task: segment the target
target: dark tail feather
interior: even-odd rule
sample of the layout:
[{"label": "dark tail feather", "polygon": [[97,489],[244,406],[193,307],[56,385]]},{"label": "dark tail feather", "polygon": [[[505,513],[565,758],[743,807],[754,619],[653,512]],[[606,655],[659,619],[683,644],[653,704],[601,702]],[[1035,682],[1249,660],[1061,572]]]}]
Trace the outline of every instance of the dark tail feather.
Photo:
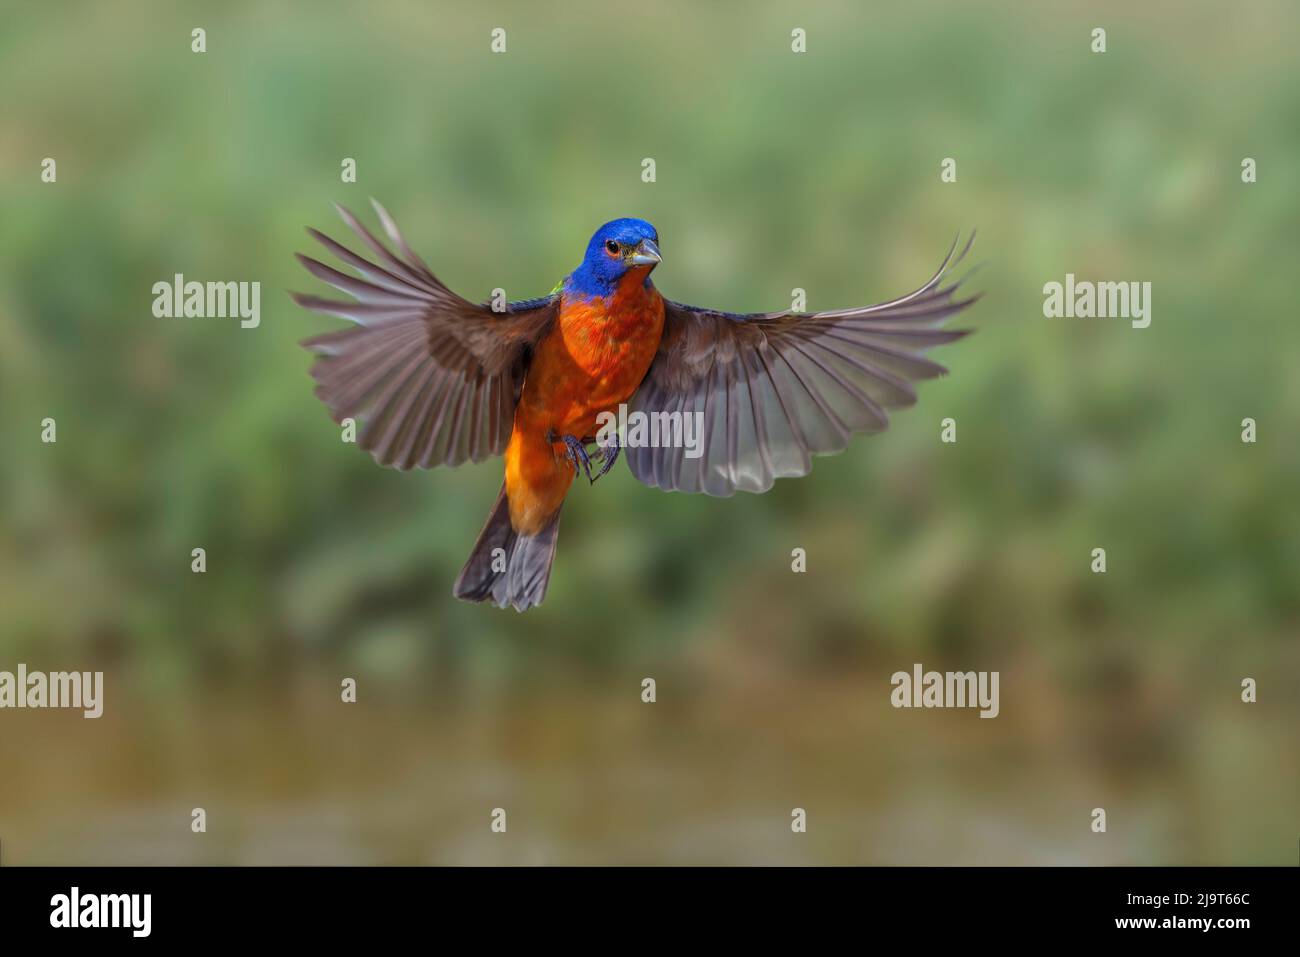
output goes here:
[{"label": "dark tail feather", "polygon": [[453,588],[454,597],[477,602],[491,600],[500,608],[511,606],[521,612],[541,603],[545,595],[557,543],[560,514],[558,510],[541,532],[532,536],[518,534],[511,526],[504,484],[474,547]]}]

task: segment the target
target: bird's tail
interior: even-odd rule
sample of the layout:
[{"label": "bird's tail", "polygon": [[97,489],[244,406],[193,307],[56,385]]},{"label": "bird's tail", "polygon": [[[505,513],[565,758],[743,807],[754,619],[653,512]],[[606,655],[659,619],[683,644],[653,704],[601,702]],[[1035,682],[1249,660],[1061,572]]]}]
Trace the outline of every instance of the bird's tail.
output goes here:
[{"label": "bird's tail", "polygon": [[520,534],[511,526],[506,488],[504,484],[473,549],[453,588],[454,597],[475,602],[491,600],[500,608],[511,606],[521,612],[542,602],[546,592],[557,543],[560,513],[558,509],[544,528],[535,535]]}]

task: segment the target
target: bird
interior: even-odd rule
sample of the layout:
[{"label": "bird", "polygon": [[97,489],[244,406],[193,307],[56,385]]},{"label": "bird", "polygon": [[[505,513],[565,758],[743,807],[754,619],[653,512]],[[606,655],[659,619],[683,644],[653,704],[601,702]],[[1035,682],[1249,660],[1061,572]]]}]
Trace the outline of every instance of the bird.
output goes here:
[{"label": "bird", "polygon": [[[593,485],[624,455],[634,477],[651,488],[717,496],[768,491],[777,479],[807,475],[814,456],[841,452],[854,434],[882,432],[889,426],[887,410],[916,403],[915,382],[948,372],[924,353],[973,331],[944,328],[945,320],[976,302],[980,295],[961,297],[953,272],[972,247],[974,232],[958,254],[960,233],[931,279],[906,295],[870,306],[815,312],[736,313],[676,303],[661,295],[650,276],[662,260],[658,231],[643,218],[615,218],[593,232],[580,263],[547,295],[527,300],[474,303],[451,291],[412,250],[385,208],[371,200],[389,244],[382,242],[346,207],[335,209],[373,258],[359,254],[311,226],[306,231],[352,273],[297,253],[308,273],[352,298],[348,301],[295,292],[290,295],[304,309],[353,321],[354,326],[309,337],[301,344],[317,357],[309,370],[335,422],[351,419],[360,429],[356,442],[384,467],[429,469],[504,456],[504,480],[484,526],[452,589],[456,598],[524,611],[543,603],[555,558],[561,512],[573,482],[582,475]],[[700,425],[696,455],[671,442],[620,445],[616,435],[594,451],[599,425],[620,407],[650,416],[690,416]]]}]

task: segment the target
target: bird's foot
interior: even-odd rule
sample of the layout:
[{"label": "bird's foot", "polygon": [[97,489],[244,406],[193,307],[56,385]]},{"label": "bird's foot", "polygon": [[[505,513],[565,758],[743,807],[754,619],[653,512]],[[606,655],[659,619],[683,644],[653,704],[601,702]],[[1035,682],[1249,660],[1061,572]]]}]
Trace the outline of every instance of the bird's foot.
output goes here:
[{"label": "bird's foot", "polygon": [[602,446],[597,454],[602,461],[601,467],[595,476],[589,481],[594,485],[595,481],[609,472],[617,460],[620,452],[620,447],[617,436],[613,436],[609,446]]},{"label": "bird's foot", "polygon": [[577,473],[584,472],[590,483],[594,481],[591,475],[591,460],[582,441],[578,438],[570,434],[558,435],[553,430],[548,432],[547,441],[553,444],[561,442],[566,446],[566,457]]}]

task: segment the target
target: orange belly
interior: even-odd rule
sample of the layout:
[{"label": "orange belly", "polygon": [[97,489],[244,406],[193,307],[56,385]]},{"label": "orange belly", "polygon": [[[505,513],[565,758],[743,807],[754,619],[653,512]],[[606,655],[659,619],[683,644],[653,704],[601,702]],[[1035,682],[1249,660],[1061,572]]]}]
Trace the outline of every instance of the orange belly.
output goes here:
[{"label": "orange belly", "polygon": [[557,323],[538,346],[528,370],[516,412],[511,439],[505,454],[506,486],[512,526],[524,535],[539,532],[561,506],[576,472],[567,460],[565,444],[547,442],[548,433],[588,438],[596,435],[598,418],[602,412],[617,412],[618,405],[630,398],[644,378],[658,348],[663,329],[664,303],[655,288],[645,288],[645,268],[630,269],[613,295],[606,299],[562,302]]}]

